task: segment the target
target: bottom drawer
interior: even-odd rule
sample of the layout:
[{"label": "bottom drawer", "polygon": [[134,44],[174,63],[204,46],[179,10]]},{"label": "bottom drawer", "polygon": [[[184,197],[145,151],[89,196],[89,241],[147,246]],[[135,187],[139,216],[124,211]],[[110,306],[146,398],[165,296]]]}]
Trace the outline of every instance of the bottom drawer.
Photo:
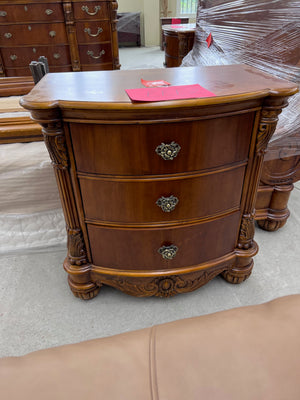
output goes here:
[{"label": "bottom drawer", "polygon": [[[110,268],[132,270],[155,270],[153,271],[187,267],[197,265],[213,259],[221,257],[233,251],[235,247],[239,223],[240,212],[236,212],[224,217],[211,221],[199,224],[181,226],[156,228],[140,228],[136,229],[116,227],[103,227],[90,224],[87,226],[92,257],[92,263],[97,266]],[[159,252],[160,247],[173,245],[178,248],[176,255],[173,259],[164,259]]]},{"label": "bottom drawer", "polygon": [[37,61],[40,56],[45,56],[48,60],[49,66],[61,66],[71,64],[71,61],[69,51],[69,47],[66,45],[58,45],[54,46],[34,46],[20,47],[2,48],[1,52],[5,67],[23,67],[29,65],[31,61]]},{"label": "bottom drawer", "polygon": [[79,45],[79,49],[80,59],[82,64],[95,64],[108,63],[112,62],[112,58],[111,43],[109,42],[110,43],[91,44],[83,45]]}]

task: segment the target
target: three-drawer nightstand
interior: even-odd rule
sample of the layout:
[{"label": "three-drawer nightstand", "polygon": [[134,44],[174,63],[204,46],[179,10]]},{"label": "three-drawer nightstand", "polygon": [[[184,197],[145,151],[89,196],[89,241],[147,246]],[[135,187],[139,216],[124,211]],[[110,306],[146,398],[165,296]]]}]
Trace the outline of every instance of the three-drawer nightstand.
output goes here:
[{"label": "three-drawer nightstand", "polygon": [[[250,276],[257,247],[254,239],[254,205],[265,149],[275,129],[278,115],[287,103],[287,98],[298,90],[294,84],[278,79],[245,65],[160,69],[47,74],[28,95],[20,102],[43,127],[43,133],[56,174],[68,232],[68,253],[64,266],[69,275],[69,284],[74,294],[85,299],[95,296],[103,284],[112,286],[134,296],[167,296],[195,290],[219,274],[231,283],[240,283]],[[124,89],[141,87],[140,78],[148,80],[164,79],[174,85],[199,84],[214,93],[215,97],[148,103],[131,103]]]},{"label": "three-drawer nightstand", "polygon": [[80,0],[58,0],[40,1],[32,0],[25,3],[21,0],[11,2],[0,0],[0,76],[26,76],[31,75],[29,65],[32,60],[36,60],[41,56],[45,56],[48,60],[51,72],[119,69],[117,32],[116,28],[117,20],[117,2],[113,0],[100,1]]}]

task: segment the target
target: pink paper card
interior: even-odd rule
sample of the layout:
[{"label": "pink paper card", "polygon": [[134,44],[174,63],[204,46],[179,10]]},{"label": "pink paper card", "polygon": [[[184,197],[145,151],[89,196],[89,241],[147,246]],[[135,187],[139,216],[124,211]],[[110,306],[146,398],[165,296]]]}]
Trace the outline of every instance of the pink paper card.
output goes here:
[{"label": "pink paper card", "polygon": [[165,87],[147,88],[127,89],[126,92],[130,99],[134,102],[155,102],[172,100],[187,99],[195,98],[214,97],[215,94],[197,84],[192,85],[172,86]]},{"label": "pink paper card", "polygon": [[181,19],[177,18],[172,18],[172,23],[171,21],[172,26],[174,24],[180,24],[181,23]]}]

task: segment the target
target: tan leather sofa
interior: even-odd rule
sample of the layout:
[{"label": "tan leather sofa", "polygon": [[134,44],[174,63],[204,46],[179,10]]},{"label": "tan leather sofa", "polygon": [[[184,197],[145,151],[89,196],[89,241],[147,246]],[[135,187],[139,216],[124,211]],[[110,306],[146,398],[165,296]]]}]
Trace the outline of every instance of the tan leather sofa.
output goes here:
[{"label": "tan leather sofa", "polygon": [[262,305],[245,307],[194,318],[182,320],[124,334],[36,352],[22,357],[0,359],[0,391],[2,399],[11,400],[80,400],[96,399],[115,400],[265,400],[300,400],[300,294],[281,298]]}]

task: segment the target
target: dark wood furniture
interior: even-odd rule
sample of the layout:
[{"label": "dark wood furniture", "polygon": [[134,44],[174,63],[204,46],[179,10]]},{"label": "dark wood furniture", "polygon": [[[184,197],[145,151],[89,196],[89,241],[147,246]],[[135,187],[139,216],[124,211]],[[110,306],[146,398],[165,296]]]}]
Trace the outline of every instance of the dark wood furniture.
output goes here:
[{"label": "dark wood furniture", "polygon": [[164,39],[164,43],[163,43],[165,54],[165,61],[164,65],[167,67],[179,67],[183,59],[193,47],[195,32],[195,24],[164,25],[162,28]]},{"label": "dark wood furniture", "polygon": [[164,46],[163,45],[164,41],[164,37],[162,28],[164,25],[177,24],[185,24],[189,23],[189,18],[187,17],[161,17],[160,20],[160,27],[161,33],[160,42],[161,50],[164,50]]},{"label": "dark wood furniture", "polygon": [[[0,0],[0,76],[7,77],[26,77],[14,82],[13,93],[6,93],[1,95],[22,94],[27,93],[28,78],[31,74],[28,65],[33,60],[37,60],[39,56],[47,57],[51,72],[118,69],[119,65],[117,32],[116,28],[117,18],[117,0],[98,1],[82,0],[56,0],[42,1],[32,0],[25,3],[23,0],[17,0],[12,3],[4,0]],[[15,91],[17,82],[19,91]]]},{"label": "dark wood furniture", "polygon": [[[242,282],[250,275],[257,246],[254,240],[254,205],[265,149],[275,129],[278,115],[287,103],[287,97],[297,92],[297,85],[278,79],[245,65],[226,66],[91,72],[47,74],[20,103],[31,112],[32,118],[43,126],[43,132],[56,174],[66,221],[68,237],[68,255],[63,266],[69,274],[69,283],[74,295],[86,299],[94,297],[104,283],[136,296],[168,296],[194,290],[219,274],[232,283]],[[141,78],[148,80],[164,79],[174,85],[198,83],[214,93],[217,97],[150,103],[131,103],[124,89],[141,87]]]}]

